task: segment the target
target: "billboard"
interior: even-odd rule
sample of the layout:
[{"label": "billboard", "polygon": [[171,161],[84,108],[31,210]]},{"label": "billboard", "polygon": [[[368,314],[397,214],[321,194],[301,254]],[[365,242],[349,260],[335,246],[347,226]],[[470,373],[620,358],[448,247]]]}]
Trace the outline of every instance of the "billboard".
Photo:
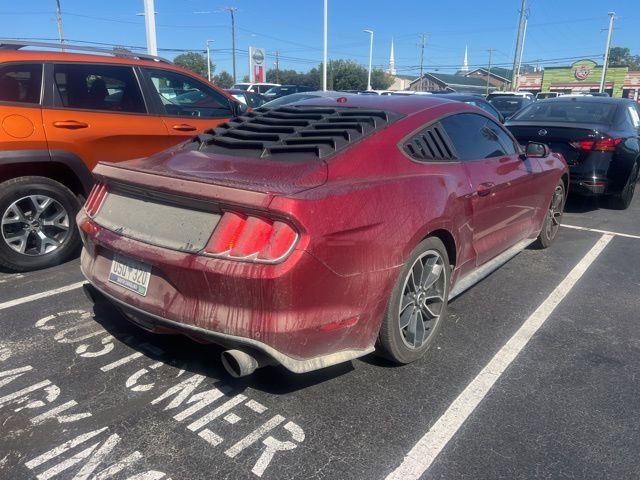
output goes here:
[{"label": "billboard", "polygon": [[261,48],[253,47],[249,47],[249,60],[250,82],[254,83],[259,82],[265,82],[266,75],[265,62],[265,49]]}]

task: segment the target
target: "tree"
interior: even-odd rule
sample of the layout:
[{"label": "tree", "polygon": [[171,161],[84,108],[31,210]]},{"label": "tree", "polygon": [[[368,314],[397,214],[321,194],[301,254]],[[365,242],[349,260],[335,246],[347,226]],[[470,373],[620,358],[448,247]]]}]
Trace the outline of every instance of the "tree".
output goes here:
[{"label": "tree", "polygon": [[221,71],[220,73],[214,76],[212,80],[214,84],[221,88],[226,89],[232,87],[234,83],[231,74],[225,71]]},{"label": "tree", "polygon": [[250,81],[250,79],[249,75],[245,75],[242,79],[243,84],[244,83],[249,83]]},{"label": "tree", "polygon": [[309,73],[298,72],[292,69],[275,71],[275,69],[269,69],[266,73],[266,81],[284,84],[303,85],[313,87],[315,86],[313,79],[309,75]]},{"label": "tree", "polygon": [[372,70],[372,74],[371,78],[372,88],[378,90],[385,90],[389,88],[394,82],[394,78],[383,70],[378,68]]},{"label": "tree", "polygon": [[632,55],[629,48],[621,47],[611,47],[609,54],[609,65],[616,65],[627,66],[631,70],[640,70],[640,55]]},{"label": "tree", "polygon": [[[208,73],[207,64],[207,56],[200,53],[192,52],[177,55],[174,59],[174,63],[179,66],[202,76],[206,78]],[[215,66],[211,64],[211,71],[215,71]]]}]

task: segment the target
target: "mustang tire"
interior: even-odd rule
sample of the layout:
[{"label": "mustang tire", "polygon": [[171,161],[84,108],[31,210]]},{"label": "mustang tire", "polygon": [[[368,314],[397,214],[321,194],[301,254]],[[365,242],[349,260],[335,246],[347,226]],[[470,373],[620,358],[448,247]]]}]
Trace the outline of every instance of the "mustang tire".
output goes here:
[{"label": "mustang tire", "polygon": [[395,285],[385,313],[378,340],[378,353],[392,361],[401,364],[410,363],[422,357],[433,343],[446,315],[450,281],[450,266],[446,248],[438,238],[430,237],[421,242],[412,252]]}]

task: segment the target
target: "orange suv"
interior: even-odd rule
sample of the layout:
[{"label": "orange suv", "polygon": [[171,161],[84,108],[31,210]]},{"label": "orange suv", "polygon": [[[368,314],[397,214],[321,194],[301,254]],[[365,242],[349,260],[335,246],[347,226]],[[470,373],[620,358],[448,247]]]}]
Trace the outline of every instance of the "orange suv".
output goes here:
[{"label": "orange suv", "polygon": [[[79,238],[75,222],[76,214],[92,187],[91,171],[99,160],[120,161],[146,156],[177,144],[242,112],[243,106],[230,96],[200,77],[161,58],[123,51],[64,45],[65,51],[60,51],[60,45],[0,40],[0,266],[16,271],[25,271],[52,266],[68,259],[78,251]],[[22,50],[26,47],[45,48],[39,51]],[[69,53],[68,50],[91,53]],[[59,51],[46,51],[54,47]]]}]

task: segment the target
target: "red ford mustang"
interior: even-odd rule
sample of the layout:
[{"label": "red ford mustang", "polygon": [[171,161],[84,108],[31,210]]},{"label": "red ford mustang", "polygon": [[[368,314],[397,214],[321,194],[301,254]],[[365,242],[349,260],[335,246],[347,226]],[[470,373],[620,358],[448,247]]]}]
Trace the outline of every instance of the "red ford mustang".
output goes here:
[{"label": "red ford mustang", "polygon": [[542,144],[530,143],[524,153],[509,132],[478,108],[439,97],[349,97],[312,100],[272,110],[246,113],[179,146],[146,159],[114,164],[100,163],[94,172],[97,182],[78,218],[83,240],[82,269],[93,288],[86,288],[93,298],[107,296],[133,323],[153,332],[181,332],[197,340],[223,345],[222,363],[233,376],[247,375],[266,363],[278,363],[295,372],[305,372],[359,357],[375,350],[397,362],[406,364],[422,356],[433,342],[445,315],[447,302],[534,241],[544,248],[554,239],[562,216],[568,181],[567,163]]}]

